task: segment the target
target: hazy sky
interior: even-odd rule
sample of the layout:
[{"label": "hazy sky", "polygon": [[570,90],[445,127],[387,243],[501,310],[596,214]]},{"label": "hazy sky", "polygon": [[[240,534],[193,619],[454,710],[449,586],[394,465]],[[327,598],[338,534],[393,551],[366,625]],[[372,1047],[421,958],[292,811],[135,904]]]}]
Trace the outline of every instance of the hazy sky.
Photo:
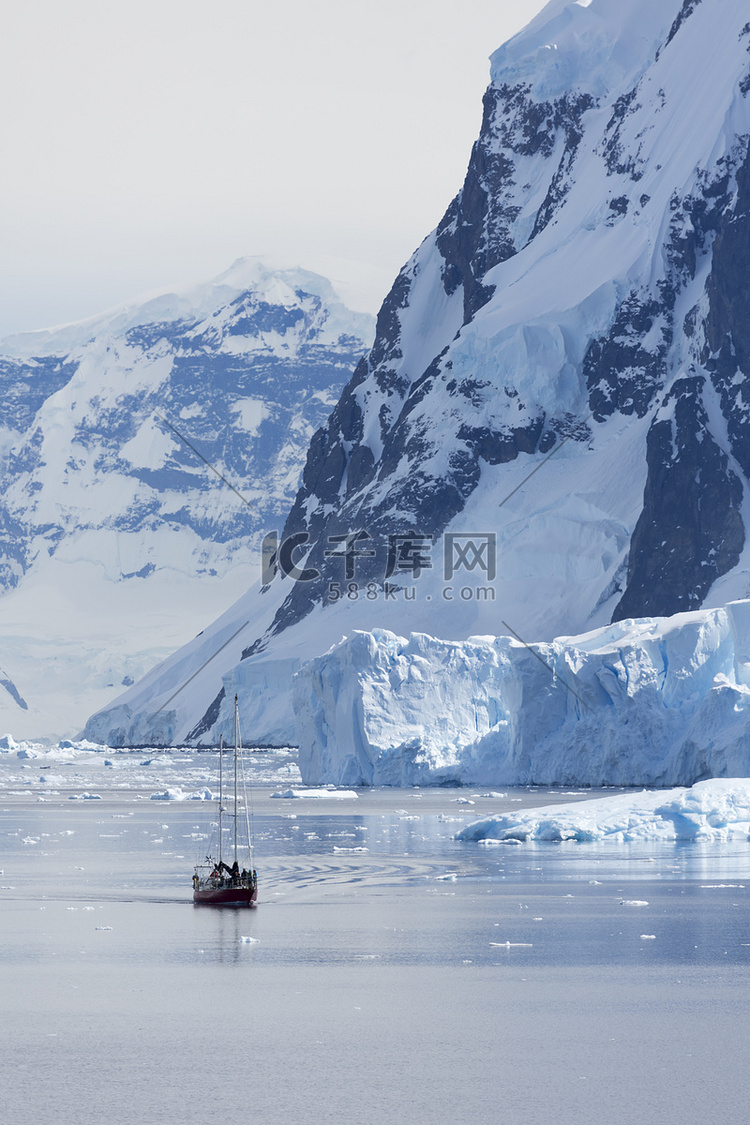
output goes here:
[{"label": "hazy sky", "polygon": [[460,186],[481,120],[481,97],[489,79],[488,55],[543,7],[543,0],[168,0],[28,0],[5,7],[0,45],[0,239],[0,335],[81,318],[144,292],[208,280],[243,255],[262,254],[320,271],[340,282],[353,306],[375,311],[399,268],[435,224]]}]

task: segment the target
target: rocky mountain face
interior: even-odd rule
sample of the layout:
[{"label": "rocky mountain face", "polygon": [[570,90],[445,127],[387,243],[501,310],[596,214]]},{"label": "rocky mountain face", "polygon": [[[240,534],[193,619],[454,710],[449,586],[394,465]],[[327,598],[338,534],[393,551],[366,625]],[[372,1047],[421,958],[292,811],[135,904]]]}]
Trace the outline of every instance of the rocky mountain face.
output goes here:
[{"label": "rocky mountain face", "polygon": [[[11,730],[29,734],[70,733],[80,726],[93,689],[103,701],[117,686],[128,685],[213,618],[260,574],[260,541],[269,530],[280,528],[299,485],[301,468],[312,433],[325,421],[351,369],[373,338],[371,317],[345,309],[326,280],[302,270],[275,272],[256,259],[242,260],[215,281],[183,295],[165,295],[82,324],[6,340],[0,347],[0,370],[5,408],[0,459],[0,642],[6,678],[27,705],[23,717],[11,693],[0,692],[0,710]],[[45,673],[41,684],[32,667],[43,655]],[[47,699],[51,680],[59,689]]]},{"label": "rocky mountain face", "polygon": [[[264,583],[197,648],[186,649],[117,703],[117,728],[99,715],[89,733],[129,739],[133,718],[148,732],[150,710],[163,705],[165,684],[208,656],[235,619],[244,632],[211,666],[190,704],[170,692],[170,735],[211,741],[225,724],[227,684],[262,682],[272,664],[311,658],[352,630],[379,626],[461,639],[473,633],[504,633],[539,640],[579,633],[622,619],[709,607],[750,594],[748,479],[750,475],[750,21],[741,0],[553,0],[528,27],[494,54],[482,126],[461,192],[398,276],[379,313],[374,345],[357,366],[328,420],[312,437],[299,490],[279,541],[292,549],[272,557]],[[279,732],[256,699],[248,715],[259,741]]]}]

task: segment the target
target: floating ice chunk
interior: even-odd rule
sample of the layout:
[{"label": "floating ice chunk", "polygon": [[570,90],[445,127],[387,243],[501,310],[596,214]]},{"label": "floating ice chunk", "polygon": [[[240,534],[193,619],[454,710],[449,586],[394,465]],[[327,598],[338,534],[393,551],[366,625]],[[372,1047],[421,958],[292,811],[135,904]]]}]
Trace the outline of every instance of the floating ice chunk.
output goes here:
[{"label": "floating ice chunk", "polygon": [[640,937],[641,940],[655,940],[656,936],[655,934],[641,934]]},{"label": "floating ice chunk", "polygon": [[583,842],[597,840],[624,842],[652,840],[713,840],[748,839],[750,832],[750,779],[715,779],[699,782],[689,789],[653,790],[535,808],[488,818],[466,826],[454,838],[466,841],[482,841],[488,839],[526,841],[570,841]]},{"label": "floating ice chunk", "polygon": [[490,942],[490,947],[507,948],[526,947],[530,948],[533,947],[533,943],[519,942],[513,942],[508,941],[504,942]]},{"label": "floating ice chunk", "polygon": [[97,931],[112,931],[113,927],[108,925],[102,925],[100,926],[96,926],[95,929]]},{"label": "floating ice chunk", "polygon": [[291,788],[283,791],[278,791],[271,794],[271,798],[294,799],[328,799],[343,800],[358,799],[358,794],[351,790],[341,790],[324,788],[292,789]]},{"label": "floating ice chunk", "polygon": [[93,793],[87,792],[82,792],[84,793],[69,796],[69,800],[100,800],[102,799],[101,795]]},{"label": "floating ice chunk", "polygon": [[333,851],[337,853],[368,853],[370,848],[363,846],[353,846],[351,847],[339,846],[333,845]]},{"label": "floating ice chunk", "polygon": [[204,788],[188,794],[185,799],[190,800],[195,800],[210,801],[214,800],[214,795],[209,788]]},{"label": "floating ice chunk", "polygon": [[149,795],[151,800],[172,801],[181,801],[186,799],[187,795],[179,788],[168,788],[162,792]]},{"label": "floating ice chunk", "polygon": [[644,900],[620,900],[620,905],[624,906],[635,907],[645,907],[649,905],[648,901]]},{"label": "floating ice chunk", "polygon": [[259,939],[251,936],[240,936],[240,943],[258,943]]}]

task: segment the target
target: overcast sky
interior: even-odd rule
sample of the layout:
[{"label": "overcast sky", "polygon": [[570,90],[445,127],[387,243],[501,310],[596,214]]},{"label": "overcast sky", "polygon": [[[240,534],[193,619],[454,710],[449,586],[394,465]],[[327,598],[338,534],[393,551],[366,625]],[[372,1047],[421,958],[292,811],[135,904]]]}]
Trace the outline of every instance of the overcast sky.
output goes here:
[{"label": "overcast sky", "polygon": [[544,6],[542,0],[182,0],[28,0],[5,7],[0,45],[0,238],[0,335],[90,316],[140,293],[207,281],[241,256],[258,254],[317,270],[338,281],[351,305],[375,312],[396,272],[438,220],[460,186],[481,120],[481,97],[489,78],[488,56]]}]

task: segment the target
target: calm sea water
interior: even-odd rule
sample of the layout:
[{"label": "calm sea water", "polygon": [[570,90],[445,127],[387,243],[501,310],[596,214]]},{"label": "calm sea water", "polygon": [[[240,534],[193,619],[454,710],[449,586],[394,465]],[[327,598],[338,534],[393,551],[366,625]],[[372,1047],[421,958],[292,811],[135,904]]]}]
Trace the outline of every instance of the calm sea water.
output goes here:
[{"label": "calm sea water", "polygon": [[[253,804],[260,901],[256,910],[197,909],[191,903],[191,867],[202,856],[211,810],[202,802],[149,800],[166,785],[193,787],[210,778],[215,756],[175,754],[150,759],[118,754],[106,769],[100,756],[42,767],[8,757],[0,761],[0,1050],[3,1122],[146,1125],[224,1121],[441,1125],[460,1122],[574,1125],[748,1121],[747,1033],[750,1027],[749,845],[645,847],[571,844],[492,848],[457,843],[450,837],[463,822],[502,809],[586,796],[527,789],[489,798],[463,790],[359,791],[357,799],[290,800],[270,797],[295,779],[290,755],[255,755]],[[102,800],[70,800],[95,791]]]}]

